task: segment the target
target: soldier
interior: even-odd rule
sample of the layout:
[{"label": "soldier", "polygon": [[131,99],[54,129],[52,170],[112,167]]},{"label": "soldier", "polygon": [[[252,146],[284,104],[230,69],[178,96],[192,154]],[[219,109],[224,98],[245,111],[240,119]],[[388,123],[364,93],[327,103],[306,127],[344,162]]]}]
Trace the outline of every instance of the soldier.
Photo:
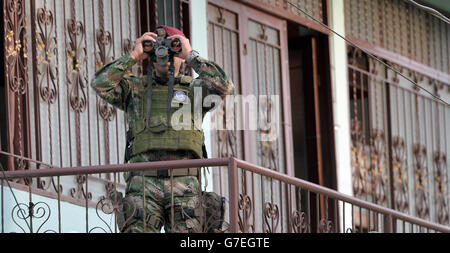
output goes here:
[{"label": "soldier", "polygon": [[[195,159],[203,157],[203,131],[191,125],[191,130],[174,130],[167,118],[168,103],[167,105],[169,73],[169,63],[163,66],[156,63],[153,64],[152,82],[151,93],[148,92],[147,76],[136,77],[131,71],[133,66],[139,61],[146,60],[149,56],[143,49],[143,42],[149,40],[155,43],[156,31],[146,33],[137,39],[134,50],[117,60],[110,63],[97,71],[91,85],[98,95],[108,103],[124,111],[127,115],[128,123],[126,159],[133,163],[170,160]],[[201,188],[198,180],[199,168],[173,170],[173,183],[171,187],[171,176],[169,170],[161,171],[134,172],[127,175],[127,187],[123,213],[124,224],[121,232],[160,232],[163,225],[166,232],[200,232],[199,209],[199,198],[201,194]],[[160,26],[167,34],[167,39],[180,39],[182,46],[182,51],[174,56],[174,83],[173,90],[178,102],[182,104],[193,100],[193,93],[194,87],[201,87],[203,97],[209,94],[214,94],[223,97],[233,93],[234,85],[221,68],[215,63],[202,58],[196,51],[192,49],[189,41],[181,31],[175,28],[166,26]],[[195,79],[189,76],[185,76],[180,73],[180,67],[183,63],[192,68],[199,76]],[[171,209],[172,186],[173,192],[174,224],[172,224]],[[145,183],[145,206],[143,202],[143,183]],[[175,112],[177,108],[169,108],[170,112]],[[146,101],[151,101],[151,105],[147,106]],[[146,223],[146,230],[144,231],[144,219]],[[149,107],[151,114],[146,113]]]}]

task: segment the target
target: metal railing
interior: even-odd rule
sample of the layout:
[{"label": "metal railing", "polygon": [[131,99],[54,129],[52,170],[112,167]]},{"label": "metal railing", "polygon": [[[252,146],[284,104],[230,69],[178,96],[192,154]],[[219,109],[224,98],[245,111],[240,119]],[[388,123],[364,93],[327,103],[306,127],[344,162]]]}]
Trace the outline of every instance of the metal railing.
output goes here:
[{"label": "metal railing", "polygon": [[[32,198],[37,198],[31,191],[31,183],[28,188],[29,204],[17,203],[12,209],[10,218],[4,210],[6,204],[12,204],[5,201],[7,181],[19,179],[29,182],[36,178],[51,177],[57,177],[58,187],[61,178],[65,176],[84,176],[84,190],[88,192],[90,174],[132,172],[166,169],[173,170],[183,168],[215,167],[214,170],[227,169],[228,181],[228,190],[225,194],[226,202],[226,214],[224,221],[228,226],[225,232],[260,232],[277,233],[296,232],[301,233],[330,232],[334,233],[345,232],[450,232],[450,227],[434,223],[343,194],[327,188],[265,168],[234,158],[216,158],[212,159],[181,160],[94,166],[15,171],[6,172],[0,175],[1,187],[1,216],[2,232],[14,231],[4,223],[19,226],[22,232],[41,232],[51,218],[44,214],[46,208],[50,211],[50,205],[42,201],[33,204]],[[87,197],[83,208],[85,212],[78,218],[71,215],[67,222],[82,223],[83,215],[85,219],[86,232],[118,232],[122,230],[117,224],[117,215],[121,209],[117,200],[110,196],[106,196],[98,201],[94,206]],[[63,230],[66,220],[62,219],[64,206],[58,193],[57,203],[58,215],[57,225],[58,229],[48,229],[44,232],[68,232]],[[103,227],[89,223],[92,219],[92,213],[93,207],[98,218],[102,221]],[[109,226],[104,215],[113,215],[115,225]],[[202,229],[196,232],[206,232],[202,223]],[[113,183],[110,188],[114,190],[117,184]],[[40,219],[45,219],[37,224],[33,223]],[[201,223],[206,219],[200,218]],[[27,224],[28,230],[23,223]]]}]

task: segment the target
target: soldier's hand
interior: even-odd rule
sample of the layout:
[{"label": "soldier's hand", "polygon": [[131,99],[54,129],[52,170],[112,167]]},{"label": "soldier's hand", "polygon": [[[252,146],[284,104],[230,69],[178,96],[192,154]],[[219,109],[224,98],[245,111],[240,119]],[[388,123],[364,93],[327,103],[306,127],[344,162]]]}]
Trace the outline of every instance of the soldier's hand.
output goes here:
[{"label": "soldier's hand", "polygon": [[144,60],[148,58],[148,54],[144,52],[142,42],[145,41],[149,40],[155,43],[156,41],[154,37],[158,37],[156,36],[158,35],[152,32],[145,32],[141,37],[136,40],[134,51],[137,55],[138,56],[138,60]]},{"label": "soldier's hand", "polygon": [[173,35],[166,38],[171,39],[175,39],[175,38],[179,39],[182,45],[182,51],[174,56],[187,60],[189,54],[192,50],[189,39],[181,35],[177,35],[179,34],[175,35]]}]

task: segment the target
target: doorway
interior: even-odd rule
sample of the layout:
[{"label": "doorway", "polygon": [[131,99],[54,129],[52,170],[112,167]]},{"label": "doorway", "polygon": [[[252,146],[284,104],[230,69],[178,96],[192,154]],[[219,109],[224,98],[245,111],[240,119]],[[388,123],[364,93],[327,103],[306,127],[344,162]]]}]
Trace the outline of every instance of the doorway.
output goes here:
[{"label": "doorway", "polygon": [[288,39],[290,83],[292,120],[293,129],[294,149],[295,176],[299,178],[331,188],[336,189],[334,157],[334,142],[331,89],[329,72],[330,68],[328,55],[328,36],[291,22],[288,22]]},{"label": "doorway", "polygon": [[[288,39],[290,83],[293,138],[294,151],[295,177],[329,188],[336,189],[336,172],[335,168],[333,122],[329,56],[328,36],[292,22],[288,22]],[[306,192],[302,192],[302,207],[306,205],[306,199],[310,199],[311,228],[314,231],[318,229],[319,220],[326,218],[334,221],[335,205],[321,196],[306,196]]]}]

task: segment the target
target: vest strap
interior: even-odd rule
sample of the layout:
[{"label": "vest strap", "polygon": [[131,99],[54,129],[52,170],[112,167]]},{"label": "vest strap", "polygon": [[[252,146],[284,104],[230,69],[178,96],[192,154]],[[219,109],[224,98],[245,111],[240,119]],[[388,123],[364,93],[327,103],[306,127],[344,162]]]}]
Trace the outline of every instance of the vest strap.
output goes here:
[{"label": "vest strap", "polygon": [[148,129],[150,126],[150,122],[152,103],[152,93],[153,79],[152,81],[153,73],[153,62],[151,61],[149,61],[147,69],[147,92],[146,107],[147,105],[146,112],[146,128]]}]

